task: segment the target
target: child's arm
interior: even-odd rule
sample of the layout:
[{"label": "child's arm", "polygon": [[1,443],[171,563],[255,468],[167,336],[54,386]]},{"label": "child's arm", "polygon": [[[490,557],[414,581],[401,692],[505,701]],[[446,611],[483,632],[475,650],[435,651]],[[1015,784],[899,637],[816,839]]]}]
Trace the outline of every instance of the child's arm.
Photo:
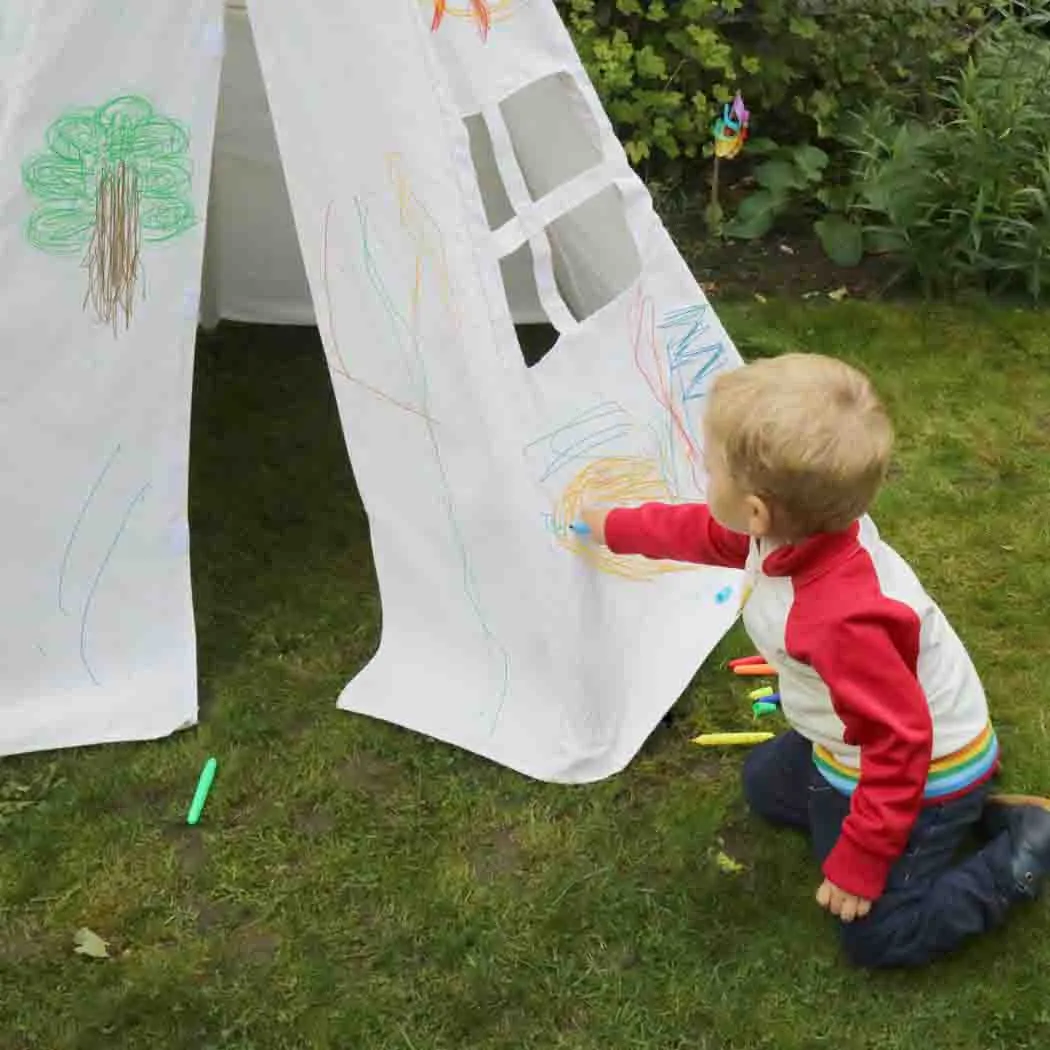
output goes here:
[{"label": "child's arm", "polygon": [[652,502],[637,508],[620,508],[609,511],[594,509],[585,510],[582,517],[597,541],[606,544],[613,553],[642,555],[652,559],[662,559],[739,568],[745,567],[751,538],[727,529],[715,521],[706,505],[698,503],[672,505]]},{"label": "child's arm", "polygon": [[902,855],[921,810],[932,755],[933,733],[928,701],[918,679],[919,623],[913,611],[884,599],[876,607],[856,613],[820,631],[808,642],[803,636],[805,627],[789,626],[788,649],[815,669],[828,687],[834,709],[845,726],[844,742],[861,748],[860,778],[837,842],[823,864],[824,875],[835,887],[872,902],[881,896],[891,868]]}]

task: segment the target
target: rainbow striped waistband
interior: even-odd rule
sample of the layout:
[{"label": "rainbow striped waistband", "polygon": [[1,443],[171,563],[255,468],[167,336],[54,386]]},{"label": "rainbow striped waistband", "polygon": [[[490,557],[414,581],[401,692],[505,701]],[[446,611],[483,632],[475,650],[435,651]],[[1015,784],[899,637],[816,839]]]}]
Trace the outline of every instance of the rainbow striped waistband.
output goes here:
[{"label": "rainbow striped waistband", "polygon": [[[977,738],[960,750],[936,760],[931,764],[924,795],[925,801],[940,802],[964,794],[992,777],[999,767],[999,742],[990,723]],[[813,752],[814,762],[819,772],[832,787],[849,797],[856,788],[860,777],[860,770],[840,763],[824,746],[814,745]]]}]

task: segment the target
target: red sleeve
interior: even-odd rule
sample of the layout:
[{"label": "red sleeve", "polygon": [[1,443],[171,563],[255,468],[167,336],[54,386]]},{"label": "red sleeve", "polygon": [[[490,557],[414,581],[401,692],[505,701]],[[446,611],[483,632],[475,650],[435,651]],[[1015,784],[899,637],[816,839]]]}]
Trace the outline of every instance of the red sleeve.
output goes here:
[{"label": "red sleeve", "polygon": [[715,521],[706,505],[697,503],[674,505],[658,503],[649,503],[637,508],[622,508],[614,510],[608,515],[605,525],[606,544],[613,553],[642,555],[652,559],[672,560],[737,568],[745,567],[750,545],[750,537],[727,529]]},{"label": "red sleeve", "polygon": [[845,726],[844,742],[861,748],[860,777],[838,840],[822,866],[825,877],[847,892],[875,901],[882,893],[891,868],[903,853],[921,809],[931,760],[933,731],[928,702],[917,676],[920,622],[910,608],[882,597],[871,609],[852,615],[819,633],[819,643],[809,652],[803,638],[798,655],[820,675],[830,691],[833,707]]}]

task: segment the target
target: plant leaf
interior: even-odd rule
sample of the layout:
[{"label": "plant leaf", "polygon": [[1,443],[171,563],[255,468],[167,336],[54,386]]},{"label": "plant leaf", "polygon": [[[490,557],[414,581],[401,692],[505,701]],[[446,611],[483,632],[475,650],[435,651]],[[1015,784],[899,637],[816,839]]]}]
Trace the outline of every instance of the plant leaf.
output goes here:
[{"label": "plant leaf", "polygon": [[109,958],[107,942],[88,928],[81,928],[74,936],[74,953],[97,959]]},{"label": "plant leaf", "polygon": [[874,255],[897,254],[907,249],[907,240],[903,233],[888,227],[870,227],[864,230],[864,246],[866,251]]},{"label": "plant leaf", "polygon": [[784,207],[785,201],[783,197],[768,190],[758,190],[743,200],[733,220],[727,224],[723,231],[726,236],[733,238],[747,240],[757,239],[765,235],[772,227],[776,217]]},{"label": "plant leaf", "polygon": [[757,180],[760,185],[774,192],[784,192],[794,189],[802,188],[805,184],[805,180],[799,170],[789,161],[774,159],[763,163],[756,169],[755,174]]},{"label": "plant leaf", "polygon": [[762,136],[748,139],[746,149],[753,155],[763,156],[772,154],[778,151],[780,147],[773,139]]},{"label": "plant leaf", "polygon": [[797,167],[809,181],[816,182],[820,181],[829,162],[829,155],[820,148],[810,145],[804,145],[795,149],[792,154],[794,162]]},{"label": "plant leaf", "polygon": [[864,248],[863,232],[860,226],[851,222],[843,216],[832,213],[815,223],[814,228],[826,253],[837,265],[850,267],[855,266],[862,260]]}]

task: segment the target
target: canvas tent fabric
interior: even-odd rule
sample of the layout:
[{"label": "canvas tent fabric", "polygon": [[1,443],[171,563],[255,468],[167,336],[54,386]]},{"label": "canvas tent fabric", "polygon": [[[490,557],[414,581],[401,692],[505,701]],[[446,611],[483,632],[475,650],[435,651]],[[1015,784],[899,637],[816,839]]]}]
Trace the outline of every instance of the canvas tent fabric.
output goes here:
[{"label": "canvas tent fabric", "polygon": [[[228,0],[225,18],[225,54],[221,78],[203,276],[202,323],[210,328],[223,319],[250,323],[312,325],[317,322],[296,232],[245,0]],[[503,266],[506,292],[515,323],[540,324],[548,322],[536,295],[527,259],[520,255]],[[475,157],[480,188],[487,199],[497,199],[500,193],[499,175],[491,154],[480,152]],[[547,115],[541,109],[534,117],[542,125]]]},{"label": "canvas tent fabric", "polygon": [[[341,708],[406,726],[541,779],[579,783],[610,775],[628,762],[739,612],[740,573],[617,557],[576,536],[570,527],[583,502],[695,499],[704,493],[701,416],[710,379],[741,359],[670,240],[613,132],[551,0],[385,0],[382,5],[347,5],[344,0],[248,0],[249,15],[301,258],[355,475],[368,514],[384,619],[379,650],[337,698]],[[186,500],[193,350],[208,218],[217,230],[230,203],[208,188],[226,30],[222,0],[154,0],[142,11],[118,0],[20,0],[0,48],[0,259],[8,278],[0,287],[0,441],[3,649],[0,665],[0,753],[163,736],[195,722],[197,681]],[[513,259],[559,342],[530,369],[518,344],[504,275]],[[295,280],[261,298],[295,302]]]}]

